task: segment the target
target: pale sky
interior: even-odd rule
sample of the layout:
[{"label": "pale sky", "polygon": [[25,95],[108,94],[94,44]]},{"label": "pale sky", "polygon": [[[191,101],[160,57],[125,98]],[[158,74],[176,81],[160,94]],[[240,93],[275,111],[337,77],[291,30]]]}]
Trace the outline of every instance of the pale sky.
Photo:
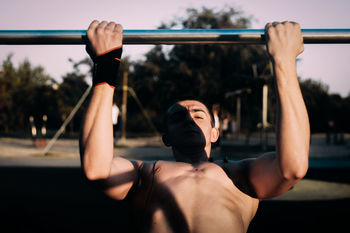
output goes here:
[{"label": "pale sky", "polygon": [[[101,20],[114,21],[122,24],[125,29],[156,29],[163,22],[168,22],[177,17],[185,16],[185,10],[190,7],[199,8],[203,6],[210,8],[222,9],[227,6],[242,10],[245,16],[252,16],[256,19],[252,23],[251,28],[263,28],[266,22],[290,20],[299,22],[302,28],[350,28],[350,0],[342,0],[241,0],[152,0],[143,1],[129,0],[125,1],[113,0],[61,0],[57,1],[37,0],[26,1],[22,0],[0,0],[0,7],[1,11],[0,18],[0,30],[39,29],[73,29],[84,30],[93,19]],[[349,79],[350,75],[349,65],[350,57],[350,44],[340,45],[335,44],[329,45],[305,45],[305,52],[298,57],[302,59],[298,65],[298,74],[303,78],[312,78],[316,80],[320,80],[329,85],[331,93],[338,93],[345,97],[350,93]],[[31,45],[13,46],[0,45],[0,63],[4,60],[9,53],[14,53],[13,61],[16,66],[26,58],[34,65],[42,65],[48,74],[60,81],[62,75],[73,70],[68,58],[78,61],[86,56],[84,45],[45,45],[35,46]],[[145,52],[150,49],[150,46],[136,45],[126,45],[123,56],[129,55],[132,60],[142,59]]]}]

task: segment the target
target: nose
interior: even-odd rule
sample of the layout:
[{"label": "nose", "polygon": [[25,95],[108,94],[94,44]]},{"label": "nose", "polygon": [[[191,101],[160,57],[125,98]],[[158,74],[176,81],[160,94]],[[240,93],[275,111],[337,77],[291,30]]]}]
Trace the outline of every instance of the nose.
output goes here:
[{"label": "nose", "polygon": [[184,124],[187,125],[192,126],[190,125],[195,126],[196,126],[196,124],[191,115],[189,112],[190,111],[186,111],[184,118]]}]

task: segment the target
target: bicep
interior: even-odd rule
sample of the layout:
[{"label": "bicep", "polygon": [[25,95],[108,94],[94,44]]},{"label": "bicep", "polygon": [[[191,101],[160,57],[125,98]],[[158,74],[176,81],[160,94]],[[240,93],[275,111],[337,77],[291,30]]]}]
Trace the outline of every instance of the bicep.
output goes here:
[{"label": "bicep", "polygon": [[109,176],[101,182],[103,191],[111,198],[119,200],[123,200],[127,195],[130,190],[138,181],[140,174],[140,170],[143,162],[137,161],[130,161],[121,157],[117,157],[112,160],[111,170],[110,168]]},{"label": "bicep", "polygon": [[252,159],[248,167],[249,169],[248,173],[249,175],[248,179],[252,188],[259,199],[265,199],[274,197],[282,194],[288,191],[295,183],[295,182],[288,180],[284,179],[275,153],[267,153],[255,159]]},{"label": "bicep", "polygon": [[289,190],[296,182],[291,182],[284,179],[279,168],[278,162],[276,158],[275,153],[267,153],[263,155],[256,158],[245,159],[237,162],[230,163],[225,166],[227,173],[236,186],[243,192],[252,197],[260,199],[265,199],[274,197],[279,195]]}]

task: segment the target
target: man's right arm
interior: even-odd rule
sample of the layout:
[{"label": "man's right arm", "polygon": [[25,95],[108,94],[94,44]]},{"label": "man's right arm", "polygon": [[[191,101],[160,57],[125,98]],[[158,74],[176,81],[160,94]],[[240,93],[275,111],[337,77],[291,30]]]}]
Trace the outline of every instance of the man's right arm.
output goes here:
[{"label": "man's right arm", "polygon": [[273,60],[275,73],[275,81],[277,92],[277,111],[276,134],[276,153],[267,153],[257,158],[244,160],[236,164],[231,165],[231,176],[242,190],[252,196],[262,199],[271,198],[282,194],[286,192],[305,176],[308,169],[308,161],[310,138],[310,129],[307,111],[299,85],[296,67],[296,57],[303,52],[304,48],[300,25],[296,23],[287,21],[280,23],[276,22],[267,24],[266,29],[267,49]]},{"label": "man's right arm", "polygon": [[[133,162],[119,157],[113,158],[113,137],[112,112],[112,107],[114,91],[114,87],[107,82],[103,82],[93,86],[91,100],[88,107],[83,124],[80,140],[80,149],[81,161],[84,173],[87,179],[94,182],[102,183],[104,188],[105,193],[111,197],[119,200],[124,199],[135,182],[138,178],[138,169],[142,166],[141,162]],[[121,26],[113,23],[101,22],[93,21],[87,32],[88,39],[93,53],[97,55],[118,48],[122,46],[122,30]]]}]

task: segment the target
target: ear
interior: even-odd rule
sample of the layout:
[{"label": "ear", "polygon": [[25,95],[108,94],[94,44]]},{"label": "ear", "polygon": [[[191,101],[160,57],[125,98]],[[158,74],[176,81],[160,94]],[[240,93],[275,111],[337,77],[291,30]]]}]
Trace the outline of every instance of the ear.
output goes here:
[{"label": "ear", "polygon": [[165,134],[163,135],[162,136],[162,140],[165,145],[165,146],[170,147],[171,146],[170,141],[167,135]]},{"label": "ear", "polygon": [[214,127],[214,128],[211,129],[211,142],[213,143],[217,141],[219,137],[219,131],[218,129]]}]

